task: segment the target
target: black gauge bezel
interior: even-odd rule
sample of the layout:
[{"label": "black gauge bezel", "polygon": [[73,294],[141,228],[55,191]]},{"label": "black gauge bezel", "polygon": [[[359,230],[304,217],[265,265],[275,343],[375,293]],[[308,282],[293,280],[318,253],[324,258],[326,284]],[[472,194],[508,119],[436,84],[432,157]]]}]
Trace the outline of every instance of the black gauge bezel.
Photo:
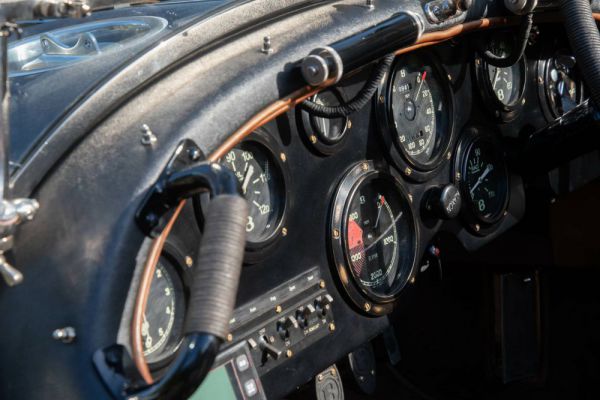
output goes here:
[{"label": "black gauge bezel", "polygon": [[[400,56],[396,58],[380,84],[375,98],[379,129],[387,153],[393,164],[405,177],[418,182],[424,182],[438,173],[451,158],[451,146],[453,142],[455,128],[454,111],[454,95],[448,73],[436,55],[427,51],[423,51]],[[430,66],[443,95],[443,101],[446,107],[445,113],[448,119],[448,131],[443,133],[444,137],[434,158],[425,164],[419,162],[413,159],[406,151],[399,140],[393,117],[391,96],[392,92],[392,84],[402,62],[410,58],[421,60],[423,65]]]},{"label": "black gauge bezel", "polygon": [[489,78],[489,67],[491,66],[480,57],[475,58],[475,68],[476,77],[483,101],[486,107],[493,117],[502,122],[509,122],[514,120],[521,112],[525,103],[525,96],[527,87],[528,75],[527,57],[523,54],[521,58],[517,61],[520,67],[521,79],[518,98],[508,105],[499,100],[494,91]]},{"label": "black gauge bezel", "polygon": [[[298,115],[301,122],[300,130],[302,133],[309,146],[316,150],[319,153],[323,155],[332,155],[341,149],[345,143],[348,137],[348,132],[351,128],[351,121],[349,117],[344,117],[345,121],[344,128],[340,134],[338,139],[332,140],[325,137],[315,130],[313,124],[313,118],[316,118],[308,111],[298,107]],[[345,94],[342,88],[338,87],[334,87],[324,90],[331,92],[337,99],[340,104],[345,104],[346,100]],[[320,94],[316,94],[309,99],[313,100]]]},{"label": "black gauge bezel", "polygon": [[181,306],[182,310],[178,312],[176,307],[176,313],[174,326],[180,326],[179,338],[172,346],[170,350],[156,360],[148,361],[148,366],[151,371],[155,373],[170,365],[178,352],[184,336],[184,323],[188,307],[189,291],[189,282],[187,282],[186,275],[183,270],[179,257],[172,252],[164,250],[160,256],[159,261],[168,273],[178,297],[176,301]]},{"label": "black gauge bezel", "polygon": [[[372,161],[362,161],[355,165],[345,174],[337,188],[332,205],[331,218],[329,229],[330,245],[333,258],[334,267],[346,292],[353,304],[365,314],[373,316],[379,316],[387,314],[393,310],[395,303],[406,286],[416,275],[419,250],[419,231],[412,198],[404,188],[398,179],[388,172],[377,169]],[[386,296],[382,296],[367,290],[358,282],[350,268],[350,261],[346,250],[347,244],[346,233],[348,212],[354,196],[365,181],[378,178],[388,180],[397,191],[401,199],[406,202],[406,207],[410,212],[410,227],[413,233],[411,243],[413,250],[411,268],[409,273],[403,282],[397,282],[393,294]]]},{"label": "black gauge bezel", "polygon": [[[287,215],[290,205],[290,176],[287,157],[282,145],[274,138],[272,134],[263,127],[256,130],[236,146],[237,147],[241,144],[250,142],[261,146],[275,164],[280,174],[283,199],[279,199],[280,203],[280,211],[275,228],[267,238],[259,242],[246,242],[245,249],[244,264],[254,264],[262,260],[266,257],[275,249],[277,242],[286,236],[284,229],[286,227]],[[194,197],[194,206],[199,225],[202,231],[204,222],[202,206],[205,206],[210,199],[207,195],[200,195]]]},{"label": "black gauge bezel", "polygon": [[[549,123],[563,116],[557,112],[556,107],[552,102],[552,99],[548,85],[549,79],[550,63],[554,62],[557,55],[561,52],[566,53],[571,53],[566,49],[560,49],[549,54],[546,54],[537,61],[537,76],[538,96],[544,116]],[[585,99],[585,84],[577,69],[574,69],[578,83],[578,96],[577,103],[578,105],[582,104]]]},{"label": "black gauge bezel", "polygon": [[[455,185],[459,188],[461,195],[464,200],[461,212],[461,216],[464,222],[468,225],[470,230],[477,235],[484,236],[496,231],[504,218],[507,214],[510,198],[510,179],[504,151],[500,142],[489,129],[478,127],[467,127],[459,139],[456,150],[452,175],[452,179]],[[464,177],[466,177],[467,170],[468,157],[476,142],[487,141],[490,146],[494,149],[499,160],[503,161],[502,167],[505,179],[503,193],[504,197],[501,209],[496,214],[491,217],[485,217],[480,215],[476,210],[475,206],[470,199],[468,189],[464,183]]]}]

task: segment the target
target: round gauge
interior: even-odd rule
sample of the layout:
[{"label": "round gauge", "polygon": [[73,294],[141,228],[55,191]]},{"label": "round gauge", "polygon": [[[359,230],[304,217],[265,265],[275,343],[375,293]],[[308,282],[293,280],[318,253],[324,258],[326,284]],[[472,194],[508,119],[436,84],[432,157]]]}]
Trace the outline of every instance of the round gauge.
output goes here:
[{"label": "round gauge", "polygon": [[[484,101],[489,110],[497,117],[507,122],[515,118],[522,105],[523,96],[525,92],[527,72],[527,63],[524,54],[516,63],[508,67],[498,67],[487,63],[480,58],[476,58],[476,72],[479,84],[481,88]],[[503,36],[492,39],[489,49],[494,55],[504,58],[510,56],[512,49],[512,40]]]},{"label": "round gauge", "polygon": [[426,170],[434,167],[446,149],[451,131],[449,118],[451,114],[447,92],[442,85],[443,79],[439,71],[425,60],[413,55],[397,59],[392,73],[391,84],[389,90],[389,111],[397,143],[408,160],[415,166]]},{"label": "round gauge", "polygon": [[149,364],[158,362],[172,355],[176,350],[181,340],[185,311],[185,303],[182,283],[173,265],[166,258],[161,257],[156,267],[149,293],[141,329],[143,344],[143,353]]},{"label": "round gauge", "polygon": [[551,119],[560,117],[573,109],[583,101],[583,82],[579,75],[576,65],[576,59],[566,51],[559,51],[550,59],[545,62],[542,62],[540,68],[543,68],[544,84],[544,91],[546,103],[551,115]]},{"label": "round gauge", "polygon": [[[326,155],[334,154],[343,144],[347,136],[347,132],[350,127],[350,122],[348,117],[331,118],[326,118],[315,115],[310,111],[303,109],[299,107],[298,110],[301,122],[301,131],[306,137],[308,144],[320,153]],[[338,106],[344,103],[344,97],[341,88],[334,87],[314,95],[311,99],[315,103],[326,106]]]},{"label": "round gauge", "polygon": [[502,218],[507,207],[509,194],[508,175],[503,152],[491,135],[481,134],[479,130],[474,128],[467,131],[459,146],[459,161],[460,181],[459,185],[471,213],[479,222],[486,224],[492,224]]},{"label": "round gauge", "polygon": [[[410,203],[407,196],[397,180],[389,174],[374,169],[372,163],[364,162],[354,167],[344,178],[338,189],[335,199],[332,226],[332,241],[338,272],[348,292],[357,305],[367,312],[382,314],[384,307],[365,307],[365,301],[381,305],[393,300],[409,280],[413,272],[416,255],[416,228]],[[347,276],[353,277],[354,285],[348,282]]]},{"label": "round gauge", "polygon": [[274,237],[280,226],[285,206],[285,187],[282,172],[278,163],[270,150],[263,143],[253,140],[248,140],[235,147],[221,159],[221,163],[234,172],[240,184],[241,190],[249,206],[249,213],[246,226],[247,243],[251,245],[265,242]]},{"label": "round gauge", "polygon": [[[341,140],[346,130],[347,122],[348,118],[326,118],[310,115],[310,125],[313,131],[318,138],[319,139],[327,144],[335,144]],[[342,102],[341,95],[336,91],[328,90],[313,96],[312,100],[318,104],[328,106],[339,106]]]}]

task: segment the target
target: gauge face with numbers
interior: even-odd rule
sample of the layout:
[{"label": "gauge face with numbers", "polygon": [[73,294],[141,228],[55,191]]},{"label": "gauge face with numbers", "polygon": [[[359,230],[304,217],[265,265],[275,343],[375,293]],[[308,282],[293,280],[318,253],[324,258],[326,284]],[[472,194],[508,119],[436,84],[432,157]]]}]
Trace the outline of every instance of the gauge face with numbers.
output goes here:
[{"label": "gauge face with numbers", "polygon": [[144,356],[149,364],[157,362],[166,358],[174,353],[181,339],[183,324],[185,302],[181,281],[173,265],[164,257],[159,260],[155,270],[149,293],[141,329]]},{"label": "gauge face with numbers", "polygon": [[221,159],[221,163],[233,172],[239,181],[242,193],[248,203],[249,211],[246,227],[246,238],[248,243],[253,244],[261,243],[271,238],[277,231],[284,211],[285,193],[282,173],[271,151],[264,144],[254,141],[246,141],[237,146],[229,152]]},{"label": "gauge face with numbers", "polygon": [[414,163],[424,166],[432,163],[444,149],[449,133],[449,116],[450,112],[446,95],[441,83],[442,79],[437,69],[422,59],[416,56],[409,56],[400,59],[396,62],[393,72],[389,96],[390,100],[390,110],[397,141],[407,158]]},{"label": "gauge face with numbers", "polygon": [[508,196],[508,176],[503,154],[495,142],[483,137],[474,137],[469,142],[466,147],[462,162],[463,186],[463,191],[471,210],[480,221],[488,223],[492,223],[501,218],[506,208]]},{"label": "gauge face with numbers", "polygon": [[[499,103],[505,106],[510,106],[514,105],[521,99],[524,89],[526,78],[526,61],[523,55],[515,64],[507,67],[499,67],[488,64],[484,67],[486,71],[488,82],[494,97]],[[512,47],[507,40],[497,39],[491,43],[490,51],[495,55],[501,57],[508,57],[512,51]]]}]

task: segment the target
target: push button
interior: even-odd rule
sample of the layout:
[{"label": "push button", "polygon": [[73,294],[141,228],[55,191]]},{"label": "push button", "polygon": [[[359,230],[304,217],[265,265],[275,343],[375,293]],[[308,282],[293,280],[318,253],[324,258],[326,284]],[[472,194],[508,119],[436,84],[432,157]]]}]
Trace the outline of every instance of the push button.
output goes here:
[{"label": "push button", "polygon": [[235,363],[236,361],[236,366],[239,372],[243,372],[249,368],[249,362],[247,356],[244,354],[237,356]]},{"label": "push button", "polygon": [[244,390],[247,397],[253,397],[258,391],[258,389],[256,383],[254,379],[248,379],[244,384]]}]

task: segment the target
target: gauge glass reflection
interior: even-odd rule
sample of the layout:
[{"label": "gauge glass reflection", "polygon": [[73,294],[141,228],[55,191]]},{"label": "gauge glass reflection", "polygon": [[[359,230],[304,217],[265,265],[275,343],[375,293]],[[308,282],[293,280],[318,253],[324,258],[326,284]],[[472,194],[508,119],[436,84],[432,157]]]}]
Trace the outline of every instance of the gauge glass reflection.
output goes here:
[{"label": "gauge glass reflection", "polygon": [[449,111],[445,94],[440,83],[441,79],[438,75],[437,70],[417,57],[407,57],[399,61],[396,65],[392,80],[391,93],[391,111],[398,142],[410,160],[419,164],[426,165],[432,162],[439,155],[445,135],[449,135]]},{"label": "gauge glass reflection", "polygon": [[576,70],[576,60],[572,55],[564,54],[558,54],[548,62],[547,81],[547,93],[550,105],[555,117],[559,117],[575,108],[580,103],[582,98],[581,81]]},{"label": "gauge glass reflection", "polygon": [[252,243],[264,242],[273,236],[278,227],[283,211],[284,191],[282,174],[271,152],[263,145],[254,141],[248,141],[242,143],[224,156],[222,162],[226,167],[233,171],[240,184],[242,193],[247,201],[249,208],[249,213],[246,225],[247,242]]},{"label": "gauge glass reflection", "polygon": [[[348,120],[348,117],[332,118],[328,118],[320,117],[310,114],[310,124],[312,129],[318,138],[325,143],[331,145],[339,142],[343,137],[345,133]],[[315,95],[312,99],[315,103],[326,106],[339,106],[344,101],[339,94],[331,90],[328,90]]]}]

